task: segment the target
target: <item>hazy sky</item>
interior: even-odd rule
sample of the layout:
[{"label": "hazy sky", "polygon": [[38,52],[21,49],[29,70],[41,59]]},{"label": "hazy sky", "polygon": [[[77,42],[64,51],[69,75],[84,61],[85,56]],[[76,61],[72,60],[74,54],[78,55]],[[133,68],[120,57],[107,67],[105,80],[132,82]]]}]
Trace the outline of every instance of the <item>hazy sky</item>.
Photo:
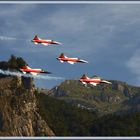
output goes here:
[{"label": "hazy sky", "polygon": [[[52,76],[64,77],[66,79],[78,79],[84,73],[90,76],[97,75],[109,80],[119,80],[127,82],[129,84],[140,86],[140,4],[0,4],[0,55],[0,60],[8,60],[11,54],[22,57],[31,66],[29,67],[46,69],[53,73]],[[56,59],[62,52],[71,57],[77,57],[89,61],[89,64],[77,64],[73,65],[65,63],[63,64],[56,60]],[[34,45],[31,41],[35,34],[38,34],[40,38],[52,39],[63,43],[63,45],[53,45],[48,47],[41,45]],[[63,80],[36,80],[36,86],[50,88],[61,83]]]}]

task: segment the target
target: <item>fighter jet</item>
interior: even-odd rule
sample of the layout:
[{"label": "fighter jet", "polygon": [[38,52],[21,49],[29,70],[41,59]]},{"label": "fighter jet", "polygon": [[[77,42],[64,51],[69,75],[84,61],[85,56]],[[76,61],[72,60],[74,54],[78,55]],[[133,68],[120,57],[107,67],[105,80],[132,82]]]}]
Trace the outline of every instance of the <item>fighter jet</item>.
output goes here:
[{"label": "fighter jet", "polygon": [[96,76],[92,78],[90,78],[84,74],[80,79],[79,81],[83,83],[81,84],[84,84],[86,86],[88,84],[92,84],[90,85],[96,86],[101,83],[111,84],[111,82],[104,80],[99,77]]},{"label": "fighter jet", "polygon": [[78,63],[76,62],[83,63],[89,63],[87,61],[77,58],[70,58],[64,55],[64,53],[60,53],[62,54],[56,59],[59,60],[61,63],[66,62],[67,62],[71,64]]},{"label": "fighter jet", "polygon": [[63,45],[61,43],[53,40],[47,40],[39,38],[36,34],[34,38],[32,39],[34,40],[30,40],[36,44],[41,44],[45,46],[51,45],[55,44],[53,45]]},{"label": "fighter jet", "polygon": [[51,72],[45,71],[41,69],[33,69],[28,66],[23,66],[25,67],[20,68],[20,71],[24,73],[25,74],[30,73],[28,74],[36,75],[40,73],[51,74]]}]

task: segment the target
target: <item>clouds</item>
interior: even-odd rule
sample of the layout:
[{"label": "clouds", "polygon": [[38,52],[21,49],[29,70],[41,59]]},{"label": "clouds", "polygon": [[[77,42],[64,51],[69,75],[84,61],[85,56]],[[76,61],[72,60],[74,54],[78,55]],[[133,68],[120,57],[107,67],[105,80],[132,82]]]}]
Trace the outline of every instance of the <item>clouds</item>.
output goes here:
[{"label": "clouds", "polygon": [[126,64],[127,66],[130,70],[130,71],[136,75],[135,78],[136,76],[135,84],[139,86],[140,86],[140,54],[139,56],[140,52],[140,49],[138,49],[131,57]]},{"label": "clouds", "polygon": [[1,36],[0,36],[0,40],[15,40],[17,39],[13,37]]},{"label": "clouds", "polygon": [[1,4],[0,7],[1,8],[0,17],[1,21],[0,26],[1,26],[0,31],[1,35],[4,36],[12,37],[17,38],[23,38],[29,34],[25,31],[27,31],[27,27],[28,25],[26,21],[26,20],[23,19],[28,18],[28,14],[30,14],[30,11],[34,9],[37,6],[33,5],[29,5],[11,4],[12,5],[8,4]]},{"label": "clouds", "polygon": [[82,11],[79,9],[75,10],[77,9],[71,8],[73,9],[68,8],[67,11],[65,8],[65,12],[63,9],[58,11],[55,13],[53,13],[49,19],[50,24],[54,27],[57,32],[62,32],[68,34],[75,33],[73,34],[78,33],[85,30],[86,28],[87,22],[86,24],[87,20],[86,22],[86,16],[81,13]]},{"label": "clouds", "polygon": [[[133,5],[121,4],[53,4],[55,5],[47,4],[42,5],[38,4],[6,4],[4,5],[0,5],[1,10],[0,15],[0,21],[1,19],[0,28],[0,41],[2,56],[7,56],[7,58],[9,54],[14,54],[22,57],[29,62],[32,66],[48,67],[55,72],[52,73],[60,74],[60,76],[69,77],[75,77],[79,76],[84,72],[88,73],[92,75],[96,75],[96,72],[100,74],[101,73],[103,77],[109,76],[110,79],[114,79],[120,77],[123,79],[119,79],[131,83],[136,79],[139,72],[134,69],[139,69],[138,60],[139,62],[139,57],[137,51],[137,49],[139,53],[139,46],[140,42],[139,39],[140,33],[139,29],[140,21],[140,5],[132,4]],[[81,65],[75,66],[70,66],[66,64],[61,65],[55,59],[62,51],[67,55],[73,57],[79,57],[89,61],[89,64],[85,66]],[[62,42],[65,45],[59,46],[53,46],[45,47],[41,45],[35,45],[32,43],[30,41],[36,33],[42,38],[46,38],[51,39]],[[127,78],[132,75],[133,79]]]},{"label": "clouds", "polygon": [[139,50],[137,50],[129,60],[128,63],[128,65],[134,73],[140,75],[140,54],[139,56],[140,52],[140,48]]}]

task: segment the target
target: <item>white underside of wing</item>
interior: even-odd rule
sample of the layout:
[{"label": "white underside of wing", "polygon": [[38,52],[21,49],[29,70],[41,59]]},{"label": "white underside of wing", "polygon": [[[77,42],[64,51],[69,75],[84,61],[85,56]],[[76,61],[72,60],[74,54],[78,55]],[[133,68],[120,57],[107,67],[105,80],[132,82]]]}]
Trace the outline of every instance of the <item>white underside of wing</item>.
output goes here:
[{"label": "white underside of wing", "polygon": [[91,82],[88,84],[94,85],[92,86],[97,86],[97,83]]},{"label": "white underside of wing", "polygon": [[39,43],[35,42],[33,43],[37,45]]},{"label": "white underside of wing", "polygon": [[22,71],[23,74],[26,74],[26,72]]},{"label": "white underside of wing", "polygon": [[60,60],[61,63],[65,62],[61,60]]},{"label": "white underside of wing", "polygon": [[70,64],[74,64],[74,62],[68,61],[66,61]]},{"label": "white underside of wing", "polygon": [[42,45],[46,46],[50,45],[47,43],[41,43]]},{"label": "white underside of wing", "polygon": [[31,72],[30,73],[30,74],[35,75],[37,75],[37,73]]},{"label": "white underside of wing", "polygon": [[87,85],[87,83],[86,82],[82,82],[82,84]]}]

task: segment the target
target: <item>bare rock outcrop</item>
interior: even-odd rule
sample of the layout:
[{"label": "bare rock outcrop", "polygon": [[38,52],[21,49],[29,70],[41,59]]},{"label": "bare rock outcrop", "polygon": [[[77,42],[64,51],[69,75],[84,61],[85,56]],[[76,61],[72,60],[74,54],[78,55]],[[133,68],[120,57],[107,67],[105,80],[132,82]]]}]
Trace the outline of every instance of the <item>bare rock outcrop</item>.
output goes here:
[{"label": "bare rock outcrop", "polygon": [[0,80],[0,136],[53,136],[55,135],[48,125],[46,121],[42,119],[42,118],[38,112],[38,109],[36,103],[36,98],[34,94],[35,89],[33,85],[33,79],[29,78],[17,77],[1,77]]}]

